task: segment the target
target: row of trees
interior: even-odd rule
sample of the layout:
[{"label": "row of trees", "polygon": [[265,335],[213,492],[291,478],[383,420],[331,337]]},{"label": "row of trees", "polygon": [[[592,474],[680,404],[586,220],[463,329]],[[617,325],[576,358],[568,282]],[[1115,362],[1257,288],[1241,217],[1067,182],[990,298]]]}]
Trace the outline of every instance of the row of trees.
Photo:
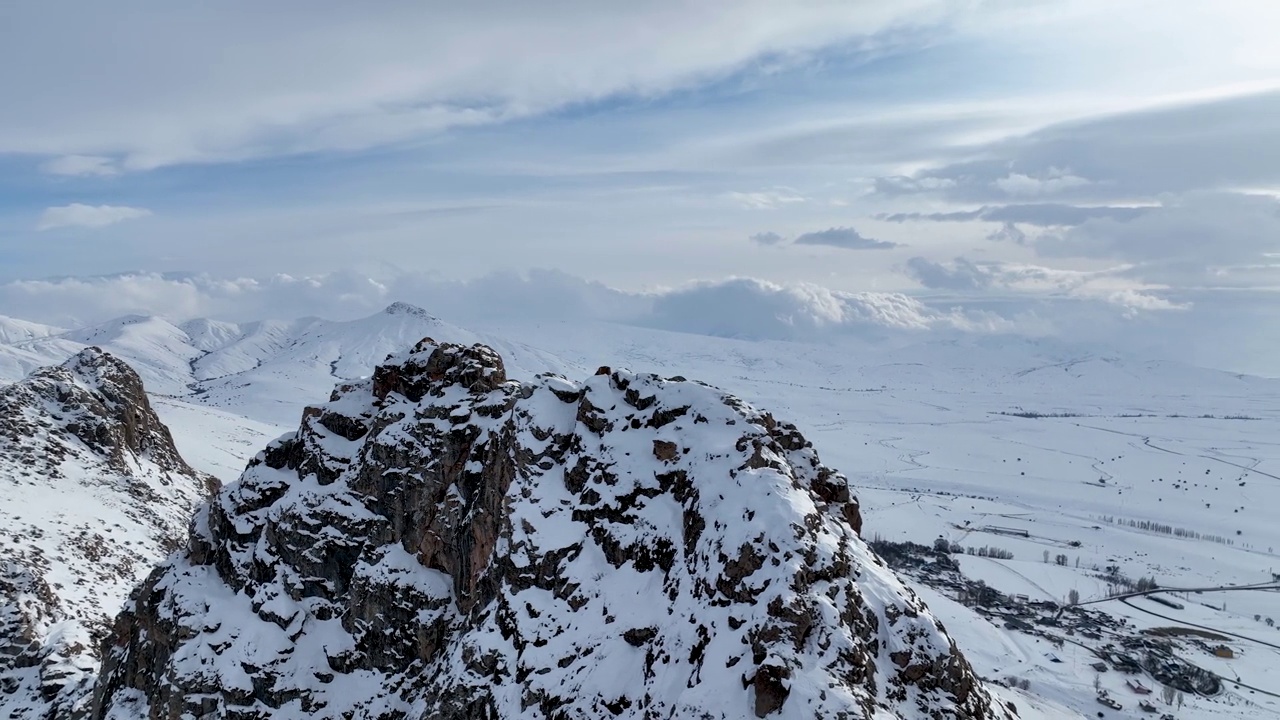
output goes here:
[{"label": "row of trees", "polygon": [[1014,560],[1014,554],[1010,551],[994,546],[987,546],[977,547],[971,546],[965,547],[957,543],[952,543],[940,536],[934,542],[934,550],[941,553],[962,554],[1006,560]]},{"label": "row of trees", "polygon": [[[1063,566],[1067,566],[1069,562],[1068,556],[1060,553],[1053,557],[1053,561],[1056,565]],[[1043,560],[1046,564],[1050,562],[1050,550],[1043,550]],[[1075,567],[1079,568],[1080,564],[1079,558],[1077,556],[1075,563]]]},{"label": "row of trees", "polygon": [[1100,516],[1099,519],[1110,524],[1182,538],[1209,541],[1230,546],[1235,545],[1232,539],[1213,534],[1204,534],[1185,528],[1145,520],[1125,519],[1118,519],[1113,516]]}]

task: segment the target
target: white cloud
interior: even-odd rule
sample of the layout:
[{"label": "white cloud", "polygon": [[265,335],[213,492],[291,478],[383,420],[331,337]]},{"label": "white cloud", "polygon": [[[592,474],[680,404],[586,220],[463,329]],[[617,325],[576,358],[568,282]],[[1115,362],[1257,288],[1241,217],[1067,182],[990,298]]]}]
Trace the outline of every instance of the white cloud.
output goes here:
[{"label": "white cloud", "polygon": [[1065,190],[1082,187],[1090,184],[1089,180],[1072,174],[1068,171],[1055,168],[1051,168],[1041,177],[1034,177],[1026,174],[1013,172],[1004,177],[996,179],[993,184],[1010,196],[1041,196],[1055,194]]},{"label": "white cloud", "polygon": [[953,178],[924,175],[916,177],[897,175],[899,176],[888,176],[876,179],[876,187],[877,191],[890,194],[899,193],[920,193],[940,191],[955,188],[958,184],[957,180]]},{"label": "white cloud", "polygon": [[1165,297],[1161,297],[1133,289],[1124,289],[1111,292],[1106,295],[1107,301],[1111,303],[1127,309],[1129,317],[1135,315],[1141,311],[1157,311],[1186,310],[1191,307],[1190,303],[1179,303]]},{"label": "white cloud", "polygon": [[[652,97],[763,65],[785,64],[832,45],[855,44],[883,31],[937,23],[953,14],[946,0],[905,0],[895,3],[779,3],[768,0],[620,3],[568,1],[548,6],[514,2],[487,5],[390,2],[371,7],[329,2],[310,4],[303,15],[242,0],[222,3],[105,9],[89,3],[71,13],[57,3],[16,5],[0,29],[0,87],[23,100],[0,109],[0,152],[121,156],[126,169],[322,150],[353,150],[411,139],[444,128],[523,117],[619,95]],[[37,56],[63,59],[34,66],[27,60]],[[94,73],[81,72],[92,61]]]},{"label": "white cloud", "polygon": [[1121,309],[1125,317],[1133,317],[1141,313],[1186,310],[1191,304],[1171,299],[1169,287],[1144,284],[1129,277],[1133,270],[1133,265],[1121,265],[1097,271],[1064,270],[1035,265],[993,261],[975,261],[960,256],[948,262],[936,262],[923,257],[912,257],[903,266],[904,273],[928,289],[969,294],[978,297],[1000,294],[1018,293],[1030,299],[1038,297],[1061,297],[1102,302]]},{"label": "white cloud", "polygon": [[41,172],[52,175],[75,176],[111,176],[121,172],[113,159],[107,157],[88,155],[66,155],[46,161],[40,165]]},{"label": "white cloud", "polygon": [[728,199],[741,207],[748,209],[772,209],[785,205],[802,203],[806,202],[806,198],[787,190],[772,190],[770,191],[746,192],[730,192],[725,194]]},{"label": "white cloud", "polygon": [[682,332],[728,337],[783,340],[814,339],[830,334],[881,332],[1018,332],[1025,329],[1020,319],[932,304],[900,293],[843,292],[808,283],[781,284],[750,278],[698,282],[651,292],[628,292],[554,271],[533,271],[523,274],[499,273],[464,281],[447,281],[420,274],[392,275],[376,279],[350,272],[313,276],[276,275],[266,278],[220,278],[212,276],[139,273],[96,277],[14,281],[0,284],[0,315],[73,326],[128,314],[155,314],[179,321],[202,316],[235,321],[312,316],[346,319],[370,314],[397,300],[415,303],[437,315],[464,323],[496,320],[601,320]]},{"label": "white cloud", "polygon": [[42,231],[65,227],[100,228],[127,220],[145,217],[153,214],[148,209],[134,207],[103,205],[94,206],[77,203],[46,208],[42,213],[36,229]]},{"label": "white cloud", "polygon": [[152,273],[139,272],[102,276],[10,281],[0,284],[0,314],[23,318],[58,318],[65,327],[94,322],[128,314],[154,314],[176,321],[202,317],[238,321],[316,316],[345,320],[372,313],[397,300],[413,302],[442,315],[459,318],[499,316],[518,318],[547,317],[617,319],[642,315],[650,302],[645,296],[626,293],[555,271],[535,270],[523,275],[497,273],[466,281],[450,281],[419,273],[389,273],[376,277],[354,272],[337,272],[318,275],[277,274],[265,277],[223,277],[206,274]]},{"label": "white cloud", "polygon": [[783,284],[748,278],[698,282],[653,292],[627,292],[554,271],[491,275],[467,281],[445,281],[416,273],[372,278],[351,272],[314,276],[277,275],[261,278],[136,273],[116,276],[0,282],[0,314],[69,328],[132,313],[161,315],[175,321],[203,317],[237,321],[308,316],[348,319],[371,314],[397,300],[410,302],[458,324],[482,327],[489,322],[608,321],[682,332],[765,340],[818,340],[853,335],[870,339],[948,337],[964,334],[1052,337],[1064,342],[1280,376],[1280,340],[1272,333],[1257,332],[1280,311],[1277,293],[1176,291],[1137,286],[1112,272],[1078,273],[1015,265],[985,269],[997,277],[983,293],[916,296],[900,293],[848,293],[810,284]]}]

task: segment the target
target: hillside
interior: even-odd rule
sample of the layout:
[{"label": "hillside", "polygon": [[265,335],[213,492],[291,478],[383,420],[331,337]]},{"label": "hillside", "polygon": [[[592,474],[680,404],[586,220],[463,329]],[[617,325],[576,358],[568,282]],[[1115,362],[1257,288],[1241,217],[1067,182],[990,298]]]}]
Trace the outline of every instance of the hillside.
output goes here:
[{"label": "hillside", "polygon": [[[1167,362],[1152,362],[1055,342],[999,337],[943,338],[910,332],[884,341],[779,342],[735,340],[601,323],[500,324],[468,331],[443,323],[427,327],[420,311],[395,305],[386,312],[342,324],[314,319],[238,324],[198,320],[178,326],[209,368],[202,386],[194,374],[181,395],[152,398],[190,464],[230,482],[260,448],[298,422],[307,398],[325,397],[335,380],[330,362],[363,376],[382,359],[369,352],[366,367],[340,359],[366,345],[418,331],[467,343],[482,340],[501,348],[513,376],[553,370],[572,376],[600,363],[705,379],[796,424],[857,487],[872,538],[930,546],[939,536],[964,548],[998,547],[1013,559],[967,556],[957,559],[969,583],[980,579],[999,592],[1060,604],[1073,589],[1124,626],[1123,641],[1142,640],[1145,631],[1185,622],[1249,638],[1235,645],[1236,658],[1225,661],[1194,645],[1179,650],[1186,661],[1239,681],[1212,697],[1190,697],[1178,720],[1268,717],[1280,699],[1252,691],[1280,682],[1276,629],[1264,621],[1274,615],[1272,593],[1239,591],[1206,594],[1181,610],[1107,600],[1109,567],[1125,578],[1154,577],[1167,586],[1247,586],[1272,577],[1280,541],[1270,510],[1280,498],[1280,453],[1273,439],[1280,430],[1280,382]],[[932,574],[914,575],[915,588],[961,644],[978,674],[1001,683],[1017,677],[1031,688],[1011,695],[1024,719],[1048,701],[1094,716],[1094,651],[1069,644],[1059,648],[1043,628],[1029,635],[960,602],[962,595]],[[1095,674],[1112,692],[1128,692],[1119,673]],[[39,361],[27,340],[0,350]],[[39,340],[35,347],[75,348],[62,338]],[[990,534],[990,527],[1013,529],[1027,536]],[[1066,553],[1068,566],[1049,562]]]},{"label": "hillside", "polygon": [[169,432],[152,410],[140,379],[126,364],[96,348],[86,349],[59,366],[41,369],[0,392],[0,567],[0,715],[15,719],[63,717],[84,692],[96,670],[98,645],[129,592],[156,562],[177,546],[185,534],[191,510],[217,486],[215,480],[190,468],[176,451]]}]

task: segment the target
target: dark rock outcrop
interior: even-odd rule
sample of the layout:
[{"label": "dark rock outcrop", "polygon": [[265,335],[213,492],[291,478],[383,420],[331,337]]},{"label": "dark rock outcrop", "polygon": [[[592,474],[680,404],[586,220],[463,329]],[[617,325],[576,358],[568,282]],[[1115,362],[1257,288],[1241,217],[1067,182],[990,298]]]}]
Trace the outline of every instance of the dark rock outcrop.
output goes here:
[{"label": "dark rock outcrop", "polygon": [[178,454],[170,433],[152,409],[139,376],[126,363],[94,346],[70,358],[61,365],[37,369],[22,381],[0,389],[0,450],[7,458],[39,469],[46,477],[61,477],[61,461],[87,447],[113,473],[128,474],[135,469],[137,458],[144,457],[162,473],[191,477],[197,474]]},{"label": "dark rock outcrop", "polygon": [[260,452],[242,478],[196,514],[188,550],[159,568],[136,590],[107,643],[91,714],[94,718],[281,717],[479,720],[502,718],[617,718],[880,717],[1007,718],[1012,714],[984,688],[927,607],[862,544],[858,504],[844,477],[824,466],[797,429],[705,385],[604,369],[581,385],[550,375],[525,384],[507,380],[501,360],[490,348],[424,342],[378,368],[368,381],[338,387],[328,404],[306,410],[299,430]]},{"label": "dark rock outcrop", "polygon": [[155,563],[181,544],[192,509],[216,489],[216,480],[190,468],[177,452],[170,433],[151,408],[140,378],[128,365],[97,348],[88,348],[59,366],[39,369],[20,382],[0,388],[0,524],[5,536],[0,544],[0,716],[17,719],[65,717],[87,696],[97,664],[97,650],[129,591]]}]

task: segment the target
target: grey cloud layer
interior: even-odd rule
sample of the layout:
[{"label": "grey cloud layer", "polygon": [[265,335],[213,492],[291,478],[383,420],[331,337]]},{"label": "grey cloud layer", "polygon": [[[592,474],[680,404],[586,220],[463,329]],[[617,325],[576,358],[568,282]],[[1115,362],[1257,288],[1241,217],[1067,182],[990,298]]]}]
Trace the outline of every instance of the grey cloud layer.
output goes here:
[{"label": "grey cloud layer", "polygon": [[821,245],[852,250],[888,249],[899,247],[897,243],[869,238],[862,235],[855,229],[851,227],[834,227],[826,230],[806,233],[799,236],[792,242],[797,245]]},{"label": "grey cloud layer", "polygon": [[110,5],[56,1],[8,4],[0,22],[0,92],[23,101],[0,104],[0,151],[81,157],[47,165],[51,173],[110,174],[120,158],[126,168],[149,168],[176,163],[227,160],[297,152],[361,149],[405,140],[442,128],[496,122],[620,94],[653,96],[720,77],[763,57],[802,54],[903,26],[937,22],[949,13],[943,0],[908,0],[898,3],[777,3],[764,0],[617,4],[567,1],[550,5],[509,2],[487,5],[396,2],[368,6],[334,2],[262,4],[241,0],[193,5],[131,0]]},{"label": "grey cloud layer", "polygon": [[[1272,194],[1280,185],[1280,91],[1270,91],[1058,124],[1021,136],[970,148],[968,159],[923,170],[913,175],[878,178],[875,189],[880,197],[925,197],[981,206],[975,209],[934,212],[909,211],[879,215],[887,221],[994,222],[1003,224],[989,238],[1029,246],[1045,261],[1079,258],[1125,264],[1127,268],[1116,276],[1176,287],[1280,288],[1280,205]],[[905,270],[925,286],[974,289],[984,282],[983,276],[961,262],[949,267],[923,258]],[[1041,202],[1016,202],[1028,189],[1045,196]],[[1034,236],[1019,225],[1049,229]]]},{"label": "grey cloud layer", "polygon": [[[833,227],[825,230],[803,233],[790,241],[789,245],[825,246],[848,250],[881,250],[902,247],[899,243],[865,237],[853,227]],[[761,245],[778,246],[788,244],[786,237],[774,232],[761,232],[749,236],[750,240]]]},{"label": "grey cloud layer", "polygon": [[1089,220],[1058,235],[1047,235],[1035,241],[1034,248],[1040,256],[1108,259],[1133,264],[1127,274],[1148,281],[1180,286],[1242,286],[1280,288],[1280,202],[1271,196],[1230,193],[1193,193],[1169,200],[1166,205],[1126,221],[1105,218]]},{"label": "grey cloud layer", "polygon": [[[1005,201],[1017,196],[1009,179],[1022,178],[1044,185],[1045,193],[1060,199],[1093,202],[1137,199],[1167,193],[1277,186],[1280,179],[1280,91],[1133,112],[1055,125],[1028,134],[969,149],[970,159],[929,169],[907,177],[885,177],[876,182],[879,193],[890,195],[933,193],[955,201],[987,203]],[[1063,182],[1064,178],[1080,178],[1083,182]]]},{"label": "grey cloud layer", "polygon": [[993,222],[1023,224],[1044,227],[1078,225],[1093,218],[1106,218],[1118,220],[1132,219],[1148,211],[1149,206],[1080,206],[1061,203],[1031,203],[1021,204],[983,206],[974,210],[924,213],[918,212],[904,212],[880,214],[877,219],[899,223],[913,221],[958,222],[981,220]]}]

